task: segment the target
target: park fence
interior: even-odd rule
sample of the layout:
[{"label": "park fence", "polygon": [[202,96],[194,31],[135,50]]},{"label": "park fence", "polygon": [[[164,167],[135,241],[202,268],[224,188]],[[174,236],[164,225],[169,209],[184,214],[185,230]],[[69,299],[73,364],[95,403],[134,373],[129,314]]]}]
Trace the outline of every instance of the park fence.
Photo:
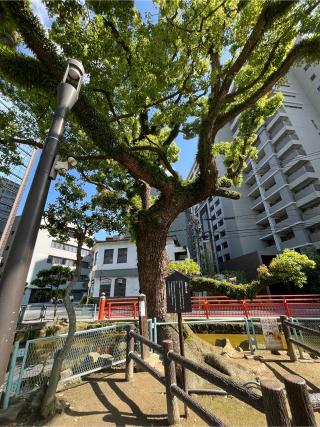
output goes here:
[{"label": "park fence", "polygon": [[[116,325],[76,332],[71,348],[63,363],[61,377],[61,383],[72,380],[96,371],[125,362],[126,346],[126,330],[127,324]],[[53,336],[28,340],[24,349],[19,349],[19,342],[15,342],[11,360],[10,366],[4,391],[4,395],[2,403],[3,408],[8,407],[9,400],[12,396],[16,397],[27,394],[40,388],[46,384],[50,375],[54,359],[57,352],[63,347],[67,334],[57,336]]]},{"label": "park fence", "polygon": [[[261,380],[260,384],[262,396],[249,390],[245,386],[235,382],[231,379],[215,370],[208,369],[173,351],[173,343],[170,339],[162,341],[161,345],[155,343],[136,333],[134,325],[128,325],[127,337],[126,380],[130,382],[134,376],[134,362],[142,367],[158,381],[165,386],[168,418],[168,424],[174,426],[180,423],[178,400],[182,401],[186,407],[193,411],[209,425],[214,426],[225,427],[225,423],[212,412],[208,410],[190,396],[190,391],[185,383],[182,389],[178,384],[176,373],[176,364],[204,379],[257,410],[265,413],[267,426],[286,426],[290,427],[307,426],[317,426],[314,413],[315,408],[312,397],[307,388],[306,382],[303,378],[290,374],[283,375],[284,384],[272,379]],[[135,349],[137,341],[147,346],[162,357],[164,368],[164,375],[149,364]],[[290,405],[291,417],[288,409]],[[186,409],[186,417],[188,413]]]}]

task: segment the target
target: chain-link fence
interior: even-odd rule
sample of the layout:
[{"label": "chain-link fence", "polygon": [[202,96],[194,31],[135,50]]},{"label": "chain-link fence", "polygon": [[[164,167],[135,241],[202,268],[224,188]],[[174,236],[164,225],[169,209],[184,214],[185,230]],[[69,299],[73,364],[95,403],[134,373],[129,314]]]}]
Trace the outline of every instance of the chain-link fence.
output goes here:
[{"label": "chain-link fence", "polygon": [[[316,350],[320,351],[320,336],[308,330],[297,330],[293,329],[293,334],[295,339],[296,339],[302,343],[308,345]],[[298,325],[304,326],[318,332],[320,331],[320,318],[292,318],[292,322]]]},{"label": "chain-link fence", "polygon": [[[125,362],[126,354],[126,336],[127,324],[116,325],[76,332],[72,346],[63,363],[61,375],[61,382],[72,380],[76,378],[111,366]],[[50,375],[54,359],[57,353],[62,347],[65,341],[67,334],[42,338],[27,341],[25,349],[20,349],[19,358],[17,357],[15,363],[11,363],[11,367],[8,375],[8,379],[5,394],[9,396],[25,394],[37,389],[46,384]],[[23,360],[20,359],[23,353]]]}]

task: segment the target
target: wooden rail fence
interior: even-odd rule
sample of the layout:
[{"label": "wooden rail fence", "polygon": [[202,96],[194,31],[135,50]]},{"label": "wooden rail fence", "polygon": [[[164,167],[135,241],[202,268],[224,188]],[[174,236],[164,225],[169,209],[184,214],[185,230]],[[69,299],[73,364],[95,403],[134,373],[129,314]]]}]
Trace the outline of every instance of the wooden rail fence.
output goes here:
[{"label": "wooden rail fence", "polygon": [[[127,332],[127,347],[126,380],[131,381],[134,375],[134,362],[141,366],[166,388],[166,396],[168,419],[169,425],[177,425],[180,421],[180,416],[178,404],[178,399],[193,411],[210,426],[224,426],[224,422],[189,396],[191,392],[186,392],[177,385],[176,370],[176,363],[189,370],[259,411],[265,413],[268,426],[316,426],[314,414],[314,407],[311,397],[308,392],[305,380],[295,375],[285,375],[283,384],[276,380],[267,380],[261,381],[261,388],[262,396],[229,379],[224,375],[201,366],[173,351],[173,344],[171,340],[165,340],[159,345],[136,333],[134,325],[129,325]],[[135,341],[147,346],[163,357],[164,375],[155,369],[135,351]],[[286,393],[291,412],[291,418],[288,411],[286,401]]]}]

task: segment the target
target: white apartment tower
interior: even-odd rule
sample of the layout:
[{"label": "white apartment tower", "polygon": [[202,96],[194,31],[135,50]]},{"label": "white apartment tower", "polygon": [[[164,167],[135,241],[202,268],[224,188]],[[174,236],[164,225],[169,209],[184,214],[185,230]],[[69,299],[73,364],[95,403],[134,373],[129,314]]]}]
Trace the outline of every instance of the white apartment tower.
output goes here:
[{"label": "white apartment tower", "polygon": [[[194,242],[194,254],[198,254],[197,258],[203,262],[203,252],[211,250],[211,257],[217,271],[224,269],[236,269],[245,270],[249,278],[253,278],[257,267],[262,262],[268,262],[269,257],[287,248],[301,249],[311,244],[320,250],[320,65],[306,65],[288,72],[287,81],[281,87],[274,89],[281,91],[285,97],[283,107],[260,128],[258,133],[257,148],[259,153],[257,161],[249,161],[244,173],[244,180],[240,189],[241,199],[237,201],[213,197],[191,208],[190,212]],[[232,140],[237,134],[237,119],[225,126],[218,136],[218,140]],[[194,176],[198,168],[195,164],[188,177]],[[222,161],[218,159],[219,172],[223,174]]]}]

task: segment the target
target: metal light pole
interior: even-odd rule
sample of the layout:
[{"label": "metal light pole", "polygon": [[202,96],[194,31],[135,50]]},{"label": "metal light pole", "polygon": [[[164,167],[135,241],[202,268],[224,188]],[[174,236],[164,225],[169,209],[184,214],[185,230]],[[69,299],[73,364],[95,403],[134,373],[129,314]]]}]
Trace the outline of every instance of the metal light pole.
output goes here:
[{"label": "metal light pole", "polygon": [[53,170],[60,140],[63,136],[67,114],[77,101],[84,73],[83,63],[71,58],[67,63],[66,69],[62,80],[57,87],[57,104],[50,129],[44,145],[43,151],[36,171],[14,239],[9,253],[0,284],[0,386],[4,383],[7,368],[9,361],[18,320],[19,309],[24,293],[28,271],[41,221],[51,181],[55,176]]}]

